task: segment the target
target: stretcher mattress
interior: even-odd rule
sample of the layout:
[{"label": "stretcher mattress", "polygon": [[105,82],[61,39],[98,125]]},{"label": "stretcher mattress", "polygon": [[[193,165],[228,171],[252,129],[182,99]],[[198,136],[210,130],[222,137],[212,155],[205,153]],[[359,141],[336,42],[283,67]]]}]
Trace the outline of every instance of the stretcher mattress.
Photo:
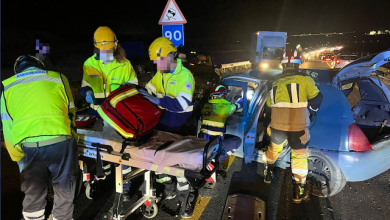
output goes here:
[{"label": "stretcher mattress", "polygon": [[[154,130],[153,136],[145,143],[139,146],[127,146],[124,152],[129,153],[132,159],[139,161],[147,162],[166,167],[178,167],[198,172],[202,169],[203,161],[203,152],[208,140],[191,136],[183,136],[167,132]],[[96,126],[89,130],[83,129],[78,129],[79,140],[78,143],[82,145],[89,145],[92,143],[98,143],[111,146],[116,152],[120,152],[122,148],[122,143],[124,139],[111,127],[108,124],[104,123],[104,127],[98,124],[103,122],[99,121]],[[208,155],[213,155],[217,150],[217,145],[210,147]],[[163,145],[165,146],[156,152],[155,151]],[[208,162],[213,158],[207,158]]]}]

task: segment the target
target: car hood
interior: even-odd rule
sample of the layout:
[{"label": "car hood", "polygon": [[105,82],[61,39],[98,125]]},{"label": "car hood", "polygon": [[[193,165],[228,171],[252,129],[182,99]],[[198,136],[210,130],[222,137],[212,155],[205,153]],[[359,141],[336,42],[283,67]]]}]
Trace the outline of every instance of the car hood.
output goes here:
[{"label": "car hood", "polygon": [[338,82],[355,78],[367,77],[371,76],[372,72],[376,71],[377,67],[379,67],[388,62],[390,62],[390,49],[389,49],[379,53],[370,55],[359,59],[349,64],[344,67],[336,74],[332,80],[332,85],[337,87]]}]

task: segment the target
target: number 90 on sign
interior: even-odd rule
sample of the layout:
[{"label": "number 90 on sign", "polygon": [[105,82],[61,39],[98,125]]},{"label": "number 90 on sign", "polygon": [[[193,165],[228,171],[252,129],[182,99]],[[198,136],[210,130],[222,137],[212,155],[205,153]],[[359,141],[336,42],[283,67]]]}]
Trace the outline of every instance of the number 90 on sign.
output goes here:
[{"label": "number 90 on sign", "polygon": [[176,47],[181,46],[179,45],[184,45],[184,36],[183,25],[181,24],[177,25],[177,24],[173,25],[163,25],[162,28],[163,32],[163,36],[171,40]]},{"label": "number 90 on sign", "polygon": [[172,32],[170,31],[165,31],[164,36],[171,40],[172,40],[172,36],[173,37],[175,41],[180,41],[182,37],[182,35],[180,31],[176,30],[172,35]]}]

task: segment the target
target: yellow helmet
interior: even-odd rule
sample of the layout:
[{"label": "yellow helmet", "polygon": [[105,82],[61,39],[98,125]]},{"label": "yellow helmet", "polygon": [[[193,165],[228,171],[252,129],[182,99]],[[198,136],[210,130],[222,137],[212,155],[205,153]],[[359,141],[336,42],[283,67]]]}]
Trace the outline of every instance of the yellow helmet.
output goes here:
[{"label": "yellow helmet", "polygon": [[101,26],[95,31],[94,36],[94,46],[99,49],[102,50],[108,50],[114,48],[116,48],[117,42],[116,36],[114,32],[108,27],[104,26]]},{"label": "yellow helmet", "polygon": [[164,37],[159,37],[153,41],[149,48],[149,52],[150,60],[157,60],[157,56],[164,57],[168,56],[169,53],[178,51],[177,50],[177,49],[173,43],[168,38]]}]

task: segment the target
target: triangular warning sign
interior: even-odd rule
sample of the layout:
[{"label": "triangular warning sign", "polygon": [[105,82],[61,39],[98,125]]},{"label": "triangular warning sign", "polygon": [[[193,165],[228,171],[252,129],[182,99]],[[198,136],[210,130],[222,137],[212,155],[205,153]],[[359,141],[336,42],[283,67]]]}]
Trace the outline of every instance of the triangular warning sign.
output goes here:
[{"label": "triangular warning sign", "polygon": [[176,3],[175,0],[168,0],[168,2],[160,19],[159,23],[160,25],[167,24],[183,24],[187,23],[187,22],[179,8]]},{"label": "triangular warning sign", "polygon": [[122,162],[120,158],[118,162],[121,163],[122,163]]}]

